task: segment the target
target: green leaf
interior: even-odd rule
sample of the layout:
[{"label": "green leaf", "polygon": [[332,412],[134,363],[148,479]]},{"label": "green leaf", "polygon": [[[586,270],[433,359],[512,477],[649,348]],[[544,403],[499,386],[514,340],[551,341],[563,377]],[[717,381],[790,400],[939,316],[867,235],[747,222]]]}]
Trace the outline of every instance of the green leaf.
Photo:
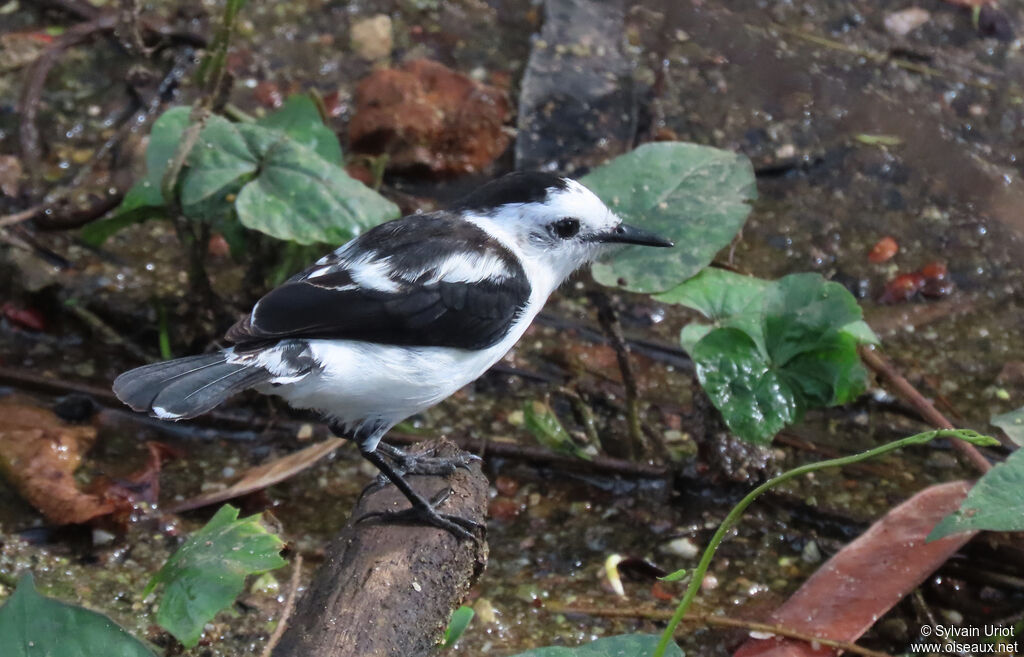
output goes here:
[{"label": "green leaf", "polygon": [[181,189],[181,202],[186,214],[214,220],[222,216],[233,206],[242,225],[280,239],[307,244],[318,242],[338,244],[383,221],[398,216],[398,209],[395,205],[361,183],[349,177],[340,167],[325,161],[314,151],[291,139],[283,132],[252,124],[233,124],[219,117],[211,118],[190,158]]},{"label": "green leaf", "polygon": [[246,132],[252,146],[261,150],[262,160],[259,175],[240,191],[235,205],[239,218],[244,225],[277,238],[295,241],[304,244],[323,242],[334,244],[344,242],[360,232],[399,215],[398,207],[360,182],[350,177],[339,167],[326,162],[310,149],[289,139],[271,139],[274,132],[258,126],[244,125],[238,127]]},{"label": "green leaf", "polygon": [[[219,116],[210,116],[185,164],[178,183],[179,201],[186,216],[216,224],[233,222],[236,215],[245,227],[266,233],[276,238],[307,244],[321,242],[335,245],[399,214],[397,206],[346,174],[339,165],[341,154],[335,136],[322,124],[310,99],[298,97],[261,124],[235,124]],[[166,111],[155,123],[146,156],[148,174],[128,192],[118,214],[141,208],[165,205],[160,190],[164,173],[189,122],[190,108],[180,107]],[[126,219],[96,228],[90,237],[95,244],[131,221]],[[223,225],[218,228],[226,235],[231,232]]]},{"label": "green leaf", "polygon": [[[212,219],[224,216],[230,213],[232,202],[230,195],[236,194],[243,184],[254,176],[260,167],[260,153],[253,150],[242,131],[255,126],[234,123],[215,115],[209,117],[186,162],[187,167],[180,178],[180,203],[186,216]],[[283,133],[263,130],[271,134],[266,138],[273,140],[286,138]]]},{"label": "green leaf", "polygon": [[284,543],[260,524],[258,515],[238,520],[238,509],[225,504],[211,520],[176,551],[147,585],[144,595],[148,595],[160,584],[166,585],[157,614],[157,622],[187,647],[195,646],[202,634],[203,626],[220,611],[230,606],[242,590],[246,575],[263,573],[287,564],[279,555]]},{"label": "green leaf", "polygon": [[79,236],[85,243],[95,247],[100,247],[113,235],[128,226],[144,222],[151,219],[164,218],[165,214],[162,208],[156,207],[143,206],[125,211],[121,211],[109,218],[87,224],[79,231]]},{"label": "green leaf", "polygon": [[118,211],[119,214],[143,207],[159,207],[165,204],[161,190],[162,181],[167,168],[175,154],[184,132],[190,121],[191,108],[182,106],[168,109],[154,122],[150,135],[145,157],[146,165],[146,176],[134,184],[125,196]]},{"label": "green leaf", "polygon": [[96,612],[40,595],[35,588],[33,577],[29,572],[19,578],[17,589],[0,609],[0,643],[4,657],[80,657],[84,655],[102,655],[106,657],[153,657],[153,653],[141,642],[133,637],[106,616]]},{"label": "green leaf", "polygon": [[146,152],[146,174],[129,189],[113,217],[85,225],[80,232],[80,236],[86,243],[96,247],[100,246],[110,237],[127,226],[165,216],[161,209],[165,204],[161,190],[163,176],[189,122],[190,107],[175,107],[166,111],[154,122]]},{"label": "green leaf", "polygon": [[[640,634],[628,634],[609,637],[573,648],[557,646],[538,648],[519,654],[514,657],[650,657],[654,652],[660,637],[656,635]],[[684,657],[683,651],[674,643],[670,643],[665,653],[666,657]]]},{"label": "green leaf", "polygon": [[326,161],[336,165],[342,164],[343,154],[336,134],[324,124],[314,101],[307,95],[293,95],[288,98],[280,109],[257,121],[259,125],[284,132],[297,142],[314,150]]},{"label": "green leaf", "polygon": [[828,343],[834,335],[846,326],[862,319],[862,312],[855,298],[840,284],[826,281],[818,274],[791,274],[780,279],[766,291],[764,303],[764,316],[763,329],[766,349],[775,363],[781,365],[800,354],[828,347]]},{"label": "green leaf", "polygon": [[966,531],[979,530],[1004,531],[1024,531],[1024,449],[1013,452],[1003,463],[996,465],[978,481],[970,491],[958,510],[947,516],[937,524],[927,538],[928,541],[937,540],[946,536]]},{"label": "green leaf", "polygon": [[569,454],[585,460],[591,460],[591,456],[575,442],[563,426],[554,412],[547,404],[539,401],[528,401],[523,405],[524,421],[524,426],[542,445],[553,451]]},{"label": "green leaf", "polygon": [[721,413],[730,429],[742,438],[757,443],[767,444],[784,427],[798,420],[803,413],[791,384],[772,368],[750,336],[736,328],[720,328],[712,331],[698,343],[691,353],[702,386]]},{"label": "green leaf", "polygon": [[683,329],[679,340],[694,360],[700,382],[732,431],[744,439],[766,444],[783,427],[799,420],[808,408],[843,404],[857,398],[865,389],[866,375],[856,347],[874,336],[863,321],[861,309],[847,289],[816,274],[795,274],[770,282],[711,269],[656,298],[696,309],[715,322],[712,326],[692,324]]},{"label": "green leaf", "polygon": [[1020,446],[1024,446],[1024,406],[1014,411],[992,417],[990,423],[1002,429],[1013,442]]},{"label": "green leaf", "polygon": [[858,344],[865,344],[877,346],[881,344],[880,340],[874,332],[866,322],[861,319],[843,327],[842,331],[855,339]]},{"label": "green leaf", "polygon": [[681,339],[683,347],[689,352],[702,337],[715,327],[732,327],[744,330],[763,350],[763,340],[761,328],[764,298],[767,290],[772,284],[768,281],[715,268],[708,268],[678,286],[654,297],[657,301],[682,305],[700,312],[713,322],[711,326],[692,323],[684,327]]},{"label": "green leaf", "polygon": [[744,223],[750,211],[749,201],[757,197],[752,165],[745,156],[709,147],[679,142],[659,142],[646,144],[592,171],[580,181],[593,191],[627,222],[655,232],[675,241],[676,247],[669,249],[627,247],[608,264],[598,263],[592,269],[595,279],[605,285],[614,286],[625,280],[624,288],[636,292],[653,293],[668,290],[706,267],[718,252],[729,244]]},{"label": "green leaf", "polygon": [[445,631],[442,649],[451,648],[465,632],[475,615],[475,610],[471,607],[463,605],[453,612],[451,619]]},{"label": "green leaf", "polygon": [[659,581],[668,582],[674,582],[679,581],[686,577],[689,572],[685,569],[680,569],[665,576],[658,578]]}]

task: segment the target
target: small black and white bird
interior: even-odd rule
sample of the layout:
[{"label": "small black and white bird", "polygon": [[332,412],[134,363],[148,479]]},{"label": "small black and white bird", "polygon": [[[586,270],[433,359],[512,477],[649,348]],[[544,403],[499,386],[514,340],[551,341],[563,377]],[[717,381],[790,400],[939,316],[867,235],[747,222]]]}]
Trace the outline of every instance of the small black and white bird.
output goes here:
[{"label": "small black and white bird", "polygon": [[477,524],[435,511],[436,501],[427,501],[408,486],[402,474],[451,472],[457,464],[424,457],[416,459],[379,441],[395,424],[441,401],[480,376],[507,353],[520,338],[553,291],[575,271],[619,243],[671,247],[669,240],[623,223],[596,195],[574,180],[545,173],[513,173],[482,186],[447,210],[408,216],[379,225],[335,250],[260,299],[250,313],[225,334],[232,346],[215,353],[187,357],[137,368],[120,375],[113,384],[114,393],[131,408],[167,420],[183,420],[208,412],[234,394],[249,388],[282,397],[293,407],[318,411],[330,421],[333,432],[356,441],[363,455],[407,496],[413,508],[392,515],[418,519],[466,538]]}]

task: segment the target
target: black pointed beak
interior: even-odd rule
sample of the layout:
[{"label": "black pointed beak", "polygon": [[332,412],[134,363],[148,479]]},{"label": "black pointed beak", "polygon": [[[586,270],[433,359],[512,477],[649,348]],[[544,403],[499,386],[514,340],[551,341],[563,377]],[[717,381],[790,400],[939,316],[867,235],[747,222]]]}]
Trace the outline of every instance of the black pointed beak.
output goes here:
[{"label": "black pointed beak", "polygon": [[619,243],[659,247],[674,247],[674,242],[654,233],[622,223],[607,232],[594,235],[592,241],[607,243]]}]

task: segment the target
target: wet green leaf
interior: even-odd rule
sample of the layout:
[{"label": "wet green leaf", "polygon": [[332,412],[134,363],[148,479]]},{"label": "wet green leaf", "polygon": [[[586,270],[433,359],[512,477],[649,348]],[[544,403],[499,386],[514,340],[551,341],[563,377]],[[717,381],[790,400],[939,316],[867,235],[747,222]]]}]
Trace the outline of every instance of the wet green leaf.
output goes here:
[{"label": "wet green leaf", "polygon": [[658,578],[659,581],[668,582],[674,582],[679,581],[686,577],[689,572],[685,569],[680,569],[662,577]]},{"label": "wet green leaf", "polygon": [[445,631],[442,647],[444,649],[453,646],[464,633],[475,615],[475,612],[472,607],[463,605],[453,612],[451,619]]},{"label": "wet green leaf", "polygon": [[235,205],[239,218],[244,225],[276,237],[306,244],[321,242],[336,244],[344,242],[367,229],[399,215],[397,206],[345,173],[340,167],[327,163],[308,148],[289,139],[271,139],[260,131],[271,132],[256,126],[240,126],[252,135],[253,147],[263,147],[260,174],[240,191]]},{"label": "wet green leaf", "polygon": [[766,444],[783,427],[799,420],[808,408],[847,403],[864,392],[866,375],[857,351],[857,345],[876,338],[863,321],[861,309],[847,289],[816,274],[796,274],[771,282],[711,269],[656,298],[663,301],[684,305],[702,312],[715,323],[710,325],[692,323],[684,328],[679,339],[696,363],[698,378],[732,431],[744,439]]},{"label": "wet green leaf", "polygon": [[524,421],[524,426],[542,445],[553,451],[569,454],[585,460],[590,460],[591,456],[575,442],[563,426],[554,412],[546,403],[539,401],[528,401],[523,405]]},{"label": "wet green leaf", "polygon": [[708,268],[678,286],[654,297],[657,301],[682,305],[700,312],[713,322],[710,326],[692,323],[684,327],[681,339],[683,347],[688,351],[713,328],[724,327],[739,328],[752,337],[759,346],[763,344],[760,325],[762,320],[764,298],[767,290],[772,284],[768,281],[715,268]]},{"label": "wet green leaf", "polygon": [[757,443],[768,443],[784,427],[798,420],[802,410],[791,385],[773,369],[750,336],[736,328],[720,328],[713,330],[697,343],[691,354],[702,386],[725,420],[730,429],[742,438]]},{"label": "wet green leaf", "polygon": [[144,593],[148,595],[160,584],[166,585],[157,614],[157,623],[188,647],[195,646],[202,634],[203,628],[218,612],[230,606],[243,589],[246,575],[261,573],[284,566],[286,562],[279,553],[284,543],[260,524],[258,515],[240,519],[236,508],[225,504],[208,523],[181,546],[150,581]]},{"label": "wet green leaf", "polygon": [[307,95],[293,95],[288,98],[281,108],[258,121],[259,125],[284,132],[297,142],[314,150],[326,161],[339,166],[343,157],[341,148],[336,134],[324,124],[314,101]]},{"label": "wet green leaf", "polygon": [[[659,635],[635,634],[628,634],[609,637],[576,647],[553,646],[534,649],[520,654],[514,657],[651,657],[660,639]],[[683,651],[674,643],[670,643],[665,653],[666,657],[684,657]]]},{"label": "wet green leaf", "polygon": [[[340,244],[370,227],[399,215],[397,206],[346,174],[339,165],[341,154],[335,135],[322,123],[311,100],[300,97],[266,119],[263,125],[230,122],[219,115],[209,117],[178,179],[179,202],[186,216],[214,223],[240,221],[245,227],[282,239],[307,244],[318,242]],[[142,208],[164,206],[160,183],[188,124],[190,108],[180,107],[166,111],[155,123],[146,156],[148,174],[129,191],[119,211],[119,215]],[[99,243],[124,225],[153,215],[134,215],[117,223],[102,222],[87,235],[91,242]],[[229,234],[223,224],[219,232]]]},{"label": "wet green leaf", "polygon": [[1017,445],[1024,447],[1024,406],[1014,411],[992,417],[990,421],[993,425],[998,427],[1004,431],[1010,439],[1014,441]]},{"label": "wet green leaf", "polygon": [[189,122],[190,107],[175,107],[166,111],[154,122],[146,152],[146,174],[129,189],[113,217],[85,225],[80,232],[81,238],[90,245],[100,246],[112,235],[130,225],[165,216],[162,210],[164,203],[161,191],[162,178]]},{"label": "wet green leaf", "polygon": [[1001,531],[1024,531],[1024,448],[1011,454],[1004,463],[996,465],[979,480],[970,491],[958,510],[946,517],[932,530],[927,539],[931,541],[964,531],[980,530]]},{"label": "wet green leaf", "polygon": [[595,279],[605,285],[614,286],[624,279],[623,288],[638,292],[653,293],[669,290],[707,266],[718,252],[729,244],[744,223],[750,211],[749,202],[757,196],[752,166],[745,156],[701,145],[675,142],[659,142],[646,144],[592,171],[580,181],[593,191],[627,222],[656,232],[675,241],[676,247],[669,249],[627,247],[608,263],[597,263],[592,269]]},{"label": "wet green leaf", "polygon": [[28,573],[20,577],[16,591],[0,609],[0,644],[4,657],[80,657],[84,655],[102,655],[106,657],[153,657],[153,653],[141,642],[133,637],[106,616],[96,612],[40,595],[35,588],[32,575]]}]

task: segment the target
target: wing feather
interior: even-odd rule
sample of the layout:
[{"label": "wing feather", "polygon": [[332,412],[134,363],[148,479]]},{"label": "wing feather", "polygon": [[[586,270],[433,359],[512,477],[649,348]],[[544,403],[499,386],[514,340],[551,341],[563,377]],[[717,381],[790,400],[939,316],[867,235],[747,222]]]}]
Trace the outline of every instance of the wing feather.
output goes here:
[{"label": "wing feather", "polygon": [[227,340],[239,344],[296,338],[346,339],[396,345],[443,346],[477,350],[495,344],[505,336],[529,298],[530,287],[520,264],[508,250],[478,227],[442,213],[407,217],[375,228],[265,295],[248,316],[227,331]]}]

